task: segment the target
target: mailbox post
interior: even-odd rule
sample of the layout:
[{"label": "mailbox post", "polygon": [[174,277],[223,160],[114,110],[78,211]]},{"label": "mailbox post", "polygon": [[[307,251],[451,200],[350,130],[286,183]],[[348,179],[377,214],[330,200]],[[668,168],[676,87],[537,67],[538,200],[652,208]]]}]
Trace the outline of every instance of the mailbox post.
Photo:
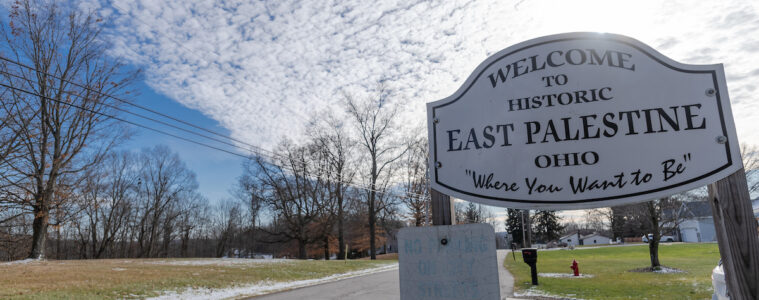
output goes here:
[{"label": "mailbox post", "polygon": [[537,249],[533,248],[528,248],[526,249],[522,249],[522,254],[524,262],[529,265],[531,269],[532,285],[538,285],[538,279],[536,266],[537,260]]}]

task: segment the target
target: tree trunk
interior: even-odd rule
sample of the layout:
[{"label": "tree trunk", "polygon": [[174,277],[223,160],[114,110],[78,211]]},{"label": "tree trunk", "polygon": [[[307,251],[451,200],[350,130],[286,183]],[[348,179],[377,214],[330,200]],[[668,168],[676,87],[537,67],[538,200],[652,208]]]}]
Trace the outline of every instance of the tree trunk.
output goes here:
[{"label": "tree trunk", "polygon": [[222,233],[222,235],[221,236],[217,242],[216,253],[216,257],[223,257],[226,250],[226,233]]},{"label": "tree trunk", "polygon": [[376,195],[376,182],[378,177],[377,166],[377,159],[376,144],[373,144],[374,148],[371,152],[372,159],[371,180],[371,189],[369,195],[369,219],[370,241],[370,260],[376,260],[376,243],[375,239],[376,235],[375,205]]},{"label": "tree trunk", "polygon": [[324,240],[324,250],[325,260],[329,260],[330,259],[329,244],[329,237],[325,235]]},{"label": "tree trunk", "polygon": [[45,248],[47,236],[47,232],[49,219],[49,213],[47,208],[42,208],[34,207],[34,218],[32,227],[33,231],[32,242],[32,248],[30,253],[29,258],[36,259],[45,259]]},{"label": "tree trunk", "polygon": [[658,249],[659,243],[654,240],[652,240],[649,244],[649,253],[650,255],[651,267],[654,268],[660,267],[660,264],[658,254]]},{"label": "tree trunk", "polygon": [[370,191],[369,208],[369,220],[370,242],[370,260],[376,260],[376,249],[375,234],[376,236],[375,227],[376,229],[375,218],[374,201],[375,199],[374,184],[372,184],[372,191]]},{"label": "tree trunk", "polygon": [[169,248],[171,240],[171,236],[172,226],[168,225],[169,224],[168,220],[164,225],[163,232],[163,238],[162,243],[163,241],[162,249],[162,253],[164,257],[169,257]]},{"label": "tree trunk", "polygon": [[250,231],[250,240],[248,244],[248,254],[252,256],[253,253],[255,253],[256,241],[256,227],[255,223],[256,218],[254,216],[252,219],[252,225]]},{"label": "tree trunk", "polygon": [[54,229],[56,229],[56,259],[60,260],[61,258],[62,260],[61,249],[61,239],[60,226],[58,226]]},{"label": "tree trunk", "polygon": [[649,250],[651,265],[652,268],[656,268],[660,267],[660,264],[658,254],[658,249],[660,238],[660,232],[658,214],[656,204],[653,200],[647,203],[649,214],[650,221],[652,226],[652,232],[653,236],[649,240]]},{"label": "tree trunk", "polygon": [[340,244],[336,246],[339,249],[337,253],[337,259],[345,259],[345,237],[343,234],[343,202],[340,198],[338,203],[337,220],[337,242]]},{"label": "tree trunk", "polygon": [[341,185],[338,183],[338,198],[338,243],[339,243],[338,248],[339,249],[337,257],[338,260],[342,260],[345,259],[345,250],[346,252],[345,245],[344,237],[343,218],[343,199],[341,189]]},{"label": "tree trunk", "polygon": [[307,259],[306,244],[306,242],[302,240],[298,240],[298,258],[301,259]]},{"label": "tree trunk", "polygon": [[189,235],[189,229],[185,228],[182,237],[180,250],[182,258],[183,257],[188,257]]}]

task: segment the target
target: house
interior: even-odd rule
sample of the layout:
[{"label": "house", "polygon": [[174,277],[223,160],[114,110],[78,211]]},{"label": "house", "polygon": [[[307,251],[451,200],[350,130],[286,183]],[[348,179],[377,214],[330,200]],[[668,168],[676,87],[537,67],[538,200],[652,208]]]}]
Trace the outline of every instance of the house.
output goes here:
[{"label": "house", "polygon": [[605,244],[607,245],[611,243],[612,239],[608,237],[604,236],[597,232],[584,236],[581,237],[582,243],[580,244],[585,245],[594,245]]},{"label": "house", "polygon": [[706,201],[694,201],[690,202],[684,202],[678,212],[680,221],[677,228],[679,233],[679,237],[682,242],[712,242],[716,241],[716,235],[712,213],[710,204]]},{"label": "house", "polygon": [[559,242],[559,244],[565,244],[568,246],[573,246],[582,245],[580,235],[578,232],[574,232],[567,235],[560,237]]}]

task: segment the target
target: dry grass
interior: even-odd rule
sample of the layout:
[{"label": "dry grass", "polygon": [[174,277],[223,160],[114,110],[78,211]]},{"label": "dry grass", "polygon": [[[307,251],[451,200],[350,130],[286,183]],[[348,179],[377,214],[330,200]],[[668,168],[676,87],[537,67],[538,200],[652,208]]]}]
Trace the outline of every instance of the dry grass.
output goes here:
[{"label": "dry grass", "polygon": [[276,261],[264,261],[233,259],[107,259],[98,260],[41,261],[24,264],[0,264],[0,299],[105,299],[140,298],[159,295],[161,291],[172,290],[176,291],[188,288],[220,288],[263,281],[282,282],[318,278],[330,275],[379,266],[388,262],[356,261]]},{"label": "dry grass", "polygon": [[[396,253],[391,253],[387,254],[381,254],[376,256],[376,259],[379,260],[393,260],[397,261],[398,259],[398,254]],[[365,258],[361,258],[361,260],[368,260],[371,258],[369,257],[363,257]]]}]

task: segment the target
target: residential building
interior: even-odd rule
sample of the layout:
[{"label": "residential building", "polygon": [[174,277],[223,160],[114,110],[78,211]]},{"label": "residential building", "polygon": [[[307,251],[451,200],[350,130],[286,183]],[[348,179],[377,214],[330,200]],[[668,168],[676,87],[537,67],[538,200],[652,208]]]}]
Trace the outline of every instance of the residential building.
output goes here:
[{"label": "residential building", "polygon": [[604,236],[597,232],[584,236],[581,237],[582,243],[580,244],[585,245],[597,245],[604,244],[606,245],[611,244],[612,239],[608,237]]},{"label": "residential building", "polygon": [[713,242],[717,240],[711,208],[710,204],[706,201],[693,201],[691,202],[684,202],[679,211],[679,218],[680,222],[678,226],[680,242]]}]

